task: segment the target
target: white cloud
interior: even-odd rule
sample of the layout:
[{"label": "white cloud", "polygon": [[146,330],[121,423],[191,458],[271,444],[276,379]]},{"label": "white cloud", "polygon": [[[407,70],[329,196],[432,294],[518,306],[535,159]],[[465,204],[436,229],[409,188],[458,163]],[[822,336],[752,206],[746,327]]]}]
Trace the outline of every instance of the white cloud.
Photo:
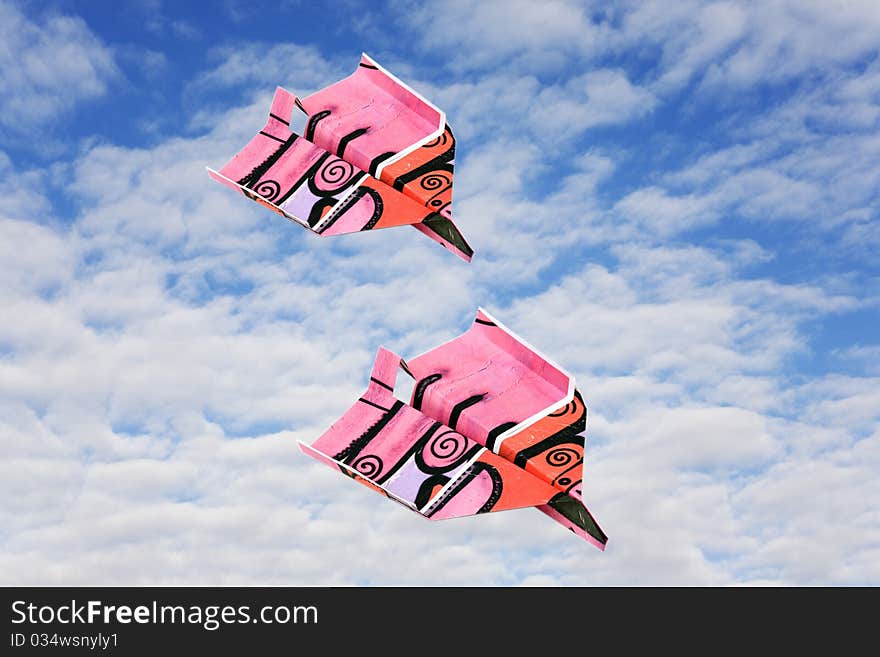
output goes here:
[{"label": "white cloud", "polygon": [[428,5],[410,2],[402,8],[401,16],[425,45],[445,53],[453,67],[460,70],[491,67],[502,62],[507,69],[531,71],[564,68],[570,57],[587,55],[601,49],[606,30],[591,19],[591,3],[572,2],[567,0],[553,0],[537,4],[523,0],[508,2],[488,2],[476,0],[455,0],[445,4],[441,12]]},{"label": "white cloud", "polygon": [[876,56],[880,15],[873,0],[858,0],[839,5],[816,1],[786,0],[758,3],[738,1],[689,0],[672,4],[658,0],[614,4],[560,0],[539,5],[527,2],[479,1],[464,0],[445,3],[441,12],[424,5],[407,4],[398,11],[400,22],[419,33],[420,43],[446,56],[454,70],[461,72],[501,67],[531,73],[551,73],[611,60],[625,53],[652,70],[651,89],[661,94],[673,93],[696,80],[705,91],[737,92],[754,84],[784,82],[816,70],[848,64]]},{"label": "white cloud", "polygon": [[302,96],[329,84],[350,72],[356,59],[347,61],[340,57],[337,61],[328,60],[314,47],[288,43],[274,45],[248,43],[214,49],[211,54],[212,58],[219,63],[213,68],[199,75],[191,85],[191,92],[236,86],[245,86],[249,87],[268,86],[270,91],[274,91],[275,86],[283,86]]},{"label": "white cloud", "polygon": [[671,195],[664,190],[655,186],[635,190],[618,201],[612,210],[625,221],[633,223],[640,229],[664,236],[672,235],[697,226],[714,223],[719,217],[719,212],[714,206],[713,197],[709,195]]},{"label": "white cloud", "polygon": [[859,345],[846,348],[838,352],[838,356],[846,362],[852,363],[857,366],[861,365],[867,374],[880,375],[880,343],[873,345]]},{"label": "white cloud", "polygon": [[[822,86],[760,115],[755,121],[748,120],[733,133],[737,141],[685,162],[683,167],[666,171],[652,184],[637,188],[615,204],[608,219],[633,224],[641,231],[666,237],[738,217],[759,224],[777,221],[792,222],[817,235],[869,251],[876,240],[868,230],[880,211],[880,142],[875,131],[847,121],[869,103],[880,111],[880,98],[873,98],[870,93],[856,99],[841,100],[841,89],[857,78],[847,77],[839,84]],[[832,129],[815,117],[826,112],[837,115]]]},{"label": "white cloud", "polygon": [[876,53],[878,45],[876,35],[880,27],[880,13],[873,2],[866,0],[833,5],[818,1],[778,0],[749,6],[749,30],[740,46],[726,60],[713,64],[706,77],[706,84],[740,87],[764,81],[779,82],[813,71],[821,67],[853,62]]},{"label": "white cloud", "polygon": [[536,122],[535,133],[549,137],[574,137],[587,128],[605,125],[621,124],[650,113],[653,109],[656,101],[653,95],[646,90],[633,85],[622,70],[599,69],[571,79],[566,84],[564,90],[557,87],[551,87],[541,91],[532,107],[531,118]]},{"label": "white cloud", "polygon": [[0,38],[4,45],[0,52],[0,85],[5,91],[0,102],[0,123],[4,130],[14,133],[24,132],[49,121],[60,119],[68,109],[76,103],[102,96],[107,92],[109,82],[119,75],[112,51],[98,38],[80,18],[56,14],[48,14],[38,23],[27,17],[13,4],[2,2],[0,6]]}]

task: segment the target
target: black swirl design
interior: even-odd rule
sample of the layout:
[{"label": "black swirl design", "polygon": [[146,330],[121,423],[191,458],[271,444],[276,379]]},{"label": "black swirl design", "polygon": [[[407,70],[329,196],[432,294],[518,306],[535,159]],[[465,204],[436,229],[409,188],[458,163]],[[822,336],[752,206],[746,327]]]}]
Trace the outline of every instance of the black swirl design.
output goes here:
[{"label": "black swirl design", "polygon": [[271,202],[275,200],[280,194],[281,190],[281,186],[277,181],[269,179],[262,180],[255,186],[254,191],[265,199]]},{"label": "black swirl design", "polygon": [[583,460],[579,458],[573,464],[562,471],[554,480],[550,482],[556,488],[562,487],[567,490],[577,485],[581,482],[581,476]]},{"label": "black swirl design", "polygon": [[581,458],[580,454],[576,449],[565,447],[561,447],[550,450],[545,457],[547,463],[555,467],[564,467]]},{"label": "black swirl design", "polygon": [[384,464],[381,458],[376,455],[366,455],[355,460],[352,466],[359,474],[370,479],[374,479],[381,474]]},{"label": "black swirl design", "polygon": [[576,403],[573,401],[565,405],[565,406],[554,412],[549,414],[550,417],[561,417],[574,411],[576,407]]},{"label": "black swirl design", "polygon": [[434,191],[446,188],[452,183],[452,177],[442,173],[434,172],[426,175],[420,179],[419,183],[422,188],[429,191]]},{"label": "black swirl design", "polygon": [[353,165],[341,159],[331,159],[317,173],[321,185],[327,187],[329,191],[334,191],[349,181],[355,173],[355,169]]},{"label": "black swirl design", "polygon": [[454,169],[453,164],[455,153],[455,143],[448,125],[447,125],[444,133],[437,139],[425,144],[425,148],[434,148],[441,144],[446,149],[426,162],[409,170],[396,178],[392,186],[400,192],[406,185],[419,179],[427,174],[438,172],[447,172],[451,175]]},{"label": "black swirl design", "polygon": [[437,138],[428,142],[423,145],[424,148],[433,148],[441,144],[445,145],[449,140],[447,133],[450,133],[448,125],[445,128],[444,132],[440,134]]},{"label": "black swirl design", "polygon": [[460,457],[467,448],[468,442],[466,438],[460,434],[452,431],[448,431],[437,434],[426,446],[432,457],[442,460],[454,460]]},{"label": "black swirl design", "polygon": [[477,454],[483,446],[469,440],[461,434],[445,429],[430,436],[421,448],[414,455],[417,467],[426,474],[442,474],[453,470]]}]

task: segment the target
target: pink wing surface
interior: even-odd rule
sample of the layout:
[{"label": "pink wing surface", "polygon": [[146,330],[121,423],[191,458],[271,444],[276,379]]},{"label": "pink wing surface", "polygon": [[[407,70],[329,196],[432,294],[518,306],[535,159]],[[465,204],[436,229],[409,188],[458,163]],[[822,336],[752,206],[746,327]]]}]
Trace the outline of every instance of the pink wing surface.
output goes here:
[{"label": "pink wing surface", "polygon": [[[582,538],[603,549],[607,539],[581,500],[581,480],[586,409],[569,376],[513,335],[482,310],[471,329],[462,336],[408,362],[380,347],[367,392],[311,446],[300,444],[304,452],[433,520],[534,506]],[[396,399],[392,390],[400,367],[417,380],[410,405]]]},{"label": "pink wing surface", "polygon": [[[348,77],[301,100],[280,87],[276,91],[265,126],[220,171],[208,170],[214,179],[319,235],[335,235],[409,224],[468,262],[474,253],[452,221],[451,206],[455,142],[443,113],[364,54],[356,71]],[[291,113],[297,110],[308,115],[304,136],[291,131]]]}]

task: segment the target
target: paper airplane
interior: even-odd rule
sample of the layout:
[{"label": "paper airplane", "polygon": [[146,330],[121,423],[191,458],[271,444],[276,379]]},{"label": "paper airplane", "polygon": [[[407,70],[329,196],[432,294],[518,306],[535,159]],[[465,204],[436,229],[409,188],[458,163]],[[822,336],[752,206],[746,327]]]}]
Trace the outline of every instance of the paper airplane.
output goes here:
[{"label": "paper airplane", "polygon": [[[281,87],[277,87],[266,125],[218,172],[208,168],[210,176],[320,236],[328,236],[409,224],[469,262],[474,253],[452,221],[451,208],[455,141],[443,112],[364,54],[354,74],[301,100]],[[292,111],[302,111],[308,118],[302,137],[290,129]]]},{"label": "paper airplane", "polygon": [[[335,423],[311,445],[299,443],[303,452],[428,518],[443,519],[534,506],[581,537],[603,550],[607,539],[582,501],[582,476],[587,410],[571,376],[481,309],[468,332],[407,362],[380,346],[366,393]],[[399,368],[416,380],[409,404],[397,399],[393,392]]]}]

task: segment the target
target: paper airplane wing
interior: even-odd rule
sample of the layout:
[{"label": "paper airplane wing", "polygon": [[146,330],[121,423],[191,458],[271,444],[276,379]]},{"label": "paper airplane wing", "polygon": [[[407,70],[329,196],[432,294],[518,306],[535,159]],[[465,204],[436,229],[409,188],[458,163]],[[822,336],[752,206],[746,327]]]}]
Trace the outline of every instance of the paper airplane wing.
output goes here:
[{"label": "paper airplane wing", "polygon": [[[258,203],[321,235],[333,235],[410,224],[469,262],[473,252],[450,218],[455,143],[443,113],[364,55],[354,74],[301,100],[280,87],[276,91],[265,127],[219,171],[208,170],[215,180],[240,191]],[[290,130],[291,113],[298,108],[309,117],[303,137]]]},{"label": "paper airplane wing", "polygon": [[367,391],[347,412],[310,446],[301,444],[303,451],[430,518],[440,519],[486,512],[548,504],[557,496],[558,491],[543,481],[488,450],[482,445],[394,397],[393,386],[401,359],[390,351],[380,348]]},{"label": "paper airplane wing", "polygon": [[[301,444],[303,451],[430,518],[439,519],[534,506],[602,549],[607,539],[580,500],[583,439],[576,435],[585,428],[586,409],[566,375],[481,312],[473,328],[465,335],[407,363],[381,347],[368,390],[348,412],[310,446]],[[393,396],[393,386],[399,366],[418,379],[409,406]]]}]

